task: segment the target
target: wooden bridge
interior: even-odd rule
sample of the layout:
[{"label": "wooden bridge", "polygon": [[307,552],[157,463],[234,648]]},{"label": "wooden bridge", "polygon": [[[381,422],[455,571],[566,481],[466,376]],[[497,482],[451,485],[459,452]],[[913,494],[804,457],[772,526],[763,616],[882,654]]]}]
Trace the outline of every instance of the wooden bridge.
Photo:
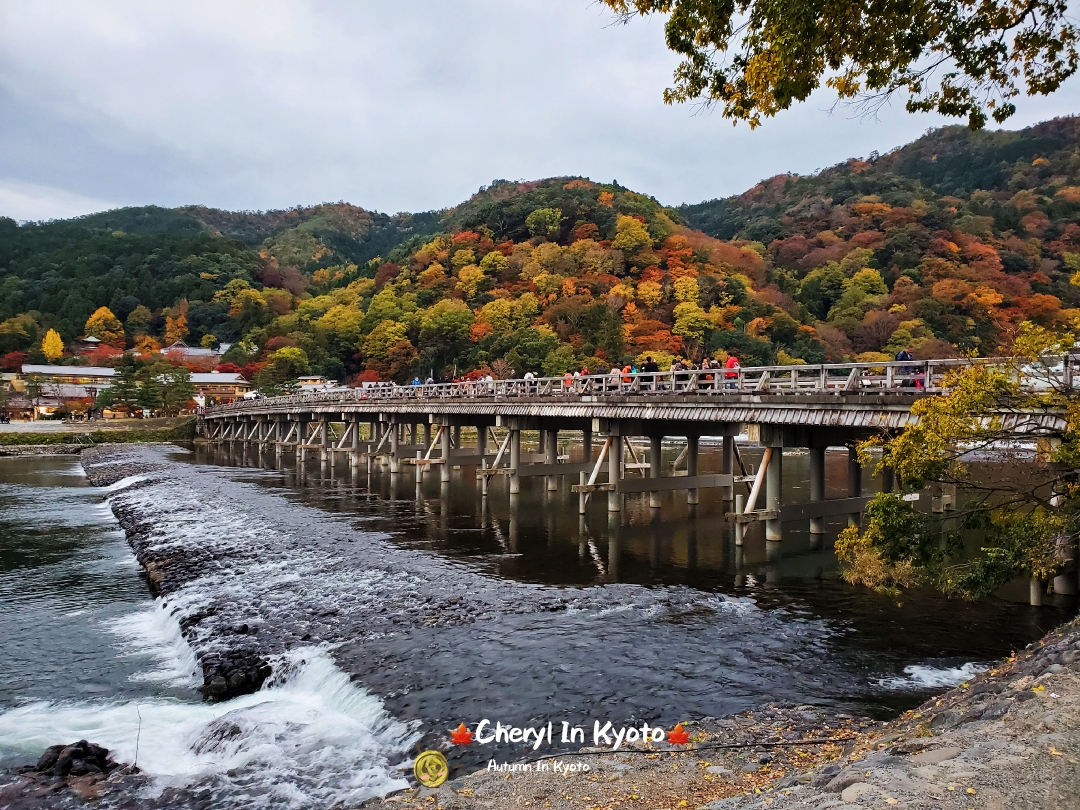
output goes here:
[{"label": "wooden bridge", "polygon": [[[507,476],[511,498],[519,491],[524,477],[544,477],[547,490],[557,490],[565,480],[578,495],[582,515],[592,494],[606,491],[609,512],[620,511],[624,493],[650,493],[650,506],[660,507],[662,491],[685,491],[688,503],[698,504],[702,491],[712,492],[731,505],[738,543],[748,522],[765,521],[766,540],[778,542],[783,522],[809,521],[812,540],[821,541],[827,517],[845,516],[857,523],[867,500],[854,444],[874,434],[899,432],[915,422],[910,407],[918,398],[940,394],[946,374],[969,360],[765,367],[462,382],[403,386],[385,383],[250,400],[207,408],[200,426],[205,441],[253,444],[276,453],[294,452],[298,466],[315,456],[324,464],[385,465],[397,476],[411,466],[418,486],[432,467],[446,483],[453,468],[473,468],[485,497],[492,476]],[[1040,410],[997,414],[1006,432],[1046,444],[1056,441],[1065,428],[1061,414]],[[808,448],[810,456],[809,504],[781,503],[784,448]],[[825,500],[825,452],[828,447],[848,448],[847,497]],[[722,470],[718,473],[698,473],[699,439],[704,436],[722,439]],[[1023,384],[1032,389],[1072,386],[1070,363],[1025,377]],[[742,435],[764,447],[760,465],[751,472],[741,459],[735,437]],[[661,464],[662,441],[668,437],[686,438],[680,456],[666,471]],[[580,443],[560,454],[559,439],[567,434],[580,434]],[[522,438],[525,432],[538,437],[535,452],[522,452]],[[884,470],[883,488],[892,489],[891,471]],[[634,447],[640,437],[648,438],[648,449]]]}]

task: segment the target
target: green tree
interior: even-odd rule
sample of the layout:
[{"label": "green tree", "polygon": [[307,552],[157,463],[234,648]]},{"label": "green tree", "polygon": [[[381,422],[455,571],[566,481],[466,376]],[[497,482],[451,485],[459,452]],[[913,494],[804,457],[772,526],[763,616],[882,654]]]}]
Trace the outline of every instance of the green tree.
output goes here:
[{"label": "green tree", "polygon": [[309,374],[311,370],[307,353],[301,348],[293,346],[286,346],[274,352],[271,356],[268,364],[256,374],[253,381],[257,389],[266,395],[271,395],[282,390],[282,386],[296,380],[299,376]]},{"label": "green tree", "polygon": [[527,327],[518,330],[504,342],[495,344],[493,354],[497,357],[500,353],[519,375],[529,371],[542,374],[544,361],[558,346],[558,339],[549,332],[542,332],[536,329]]},{"label": "green tree", "polygon": [[[962,368],[945,380],[946,395],[919,399],[911,408],[920,421],[897,436],[872,439],[859,446],[862,463],[871,464],[874,449],[882,450],[881,463],[894,469],[899,492],[878,494],[867,507],[865,531],[849,526],[837,541],[836,550],[846,580],[889,592],[929,583],[947,594],[970,598],[984,597],[1019,575],[1042,583],[1062,566],[1055,549],[1058,538],[1074,538],[1080,526],[1080,398],[1072,388],[1025,394],[1016,383],[1022,370],[1028,379],[1041,372],[1050,380],[1050,367],[1075,344],[1074,335],[1056,335],[1025,321],[1017,339],[1013,364],[1004,368],[975,365]],[[1024,475],[988,481],[985,475],[972,470],[965,458],[972,448],[990,447],[1013,436],[998,412],[1055,409],[1065,415],[1066,432],[1060,449],[1054,453],[1053,463],[1030,461]],[[904,496],[934,482],[954,485],[967,492],[963,506],[949,519],[956,525],[945,533],[939,517],[918,513]],[[962,548],[958,538],[964,529],[978,529],[984,537],[975,556]]]},{"label": "green tree", "polygon": [[562,344],[548,354],[544,359],[542,369],[544,376],[550,377],[561,376],[576,367],[576,360],[573,348],[566,344]]},{"label": "green tree", "polygon": [[125,322],[125,327],[126,333],[134,339],[138,337],[149,333],[150,323],[152,319],[152,314],[147,306],[140,304],[129,314]]},{"label": "green tree", "polygon": [[254,328],[265,325],[270,319],[269,308],[264,298],[258,291],[251,289],[244,289],[237,292],[233,298],[229,312],[229,317],[233,319],[240,333],[244,334]]},{"label": "green tree", "polygon": [[421,320],[420,340],[427,356],[424,366],[434,366],[443,369],[449,366],[468,345],[469,330],[474,321],[474,315],[465,303],[455,299],[443,299],[422,313]]},{"label": "green tree", "polygon": [[195,388],[191,381],[190,372],[182,367],[173,367],[163,375],[162,386],[162,406],[168,414],[174,415],[186,406],[194,397],[196,393]]},{"label": "green tree", "polygon": [[547,240],[553,240],[557,238],[560,232],[562,220],[562,212],[556,208],[540,208],[531,212],[525,219],[526,225],[532,235]]},{"label": "green tree", "polygon": [[124,410],[130,415],[134,415],[139,408],[140,391],[138,379],[138,369],[134,360],[130,355],[126,355],[123,362],[116,369],[112,384],[106,391],[111,402],[110,406],[118,406]]},{"label": "green tree", "polygon": [[810,272],[803,280],[795,297],[801,303],[805,305],[816,318],[824,320],[830,310],[843,295],[848,280],[842,268],[836,262],[831,262]]},{"label": "green tree", "polygon": [[138,396],[138,403],[140,407],[149,412],[160,411],[163,407],[163,386],[159,375],[141,373]]},{"label": "green tree", "polygon": [[824,83],[842,99],[858,99],[874,110],[897,92],[907,94],[907,110],[967,118],[970,128],[983,128],[989,116],[1001,123],[1016,111],[1012,100],[1022,93],[1049,95],[1076,71],[1078,30],[1062,0],[987,0],[975,4],[956,0],[881,0],[872,4],[823,5],[806,0],[778,3],[748,0],[602,0],[625,20],[634,15],[665,14],[667,47],[684,58],[675,71],[675,86],[664,91],[665,103],[697,101],[722,106],[724,116],[755,125],[809,96]]}]

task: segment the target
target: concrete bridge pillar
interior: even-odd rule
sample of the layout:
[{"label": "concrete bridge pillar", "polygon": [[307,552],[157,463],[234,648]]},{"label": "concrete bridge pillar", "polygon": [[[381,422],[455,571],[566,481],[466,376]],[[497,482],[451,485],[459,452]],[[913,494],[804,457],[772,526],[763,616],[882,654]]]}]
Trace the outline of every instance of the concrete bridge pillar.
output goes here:
[{"label": "concrete bridge pillar", "polygon": [[451,478],[451,467],[450,463],[451,445],[451,426],[448,424],[443,427],[441,438],[441,454],[443,462],[440,468],[440,481],[445,482],[449,482]]},{"label": "concrete bridge pillar", "polygon": [[[770,445],[773,449],[769,463],[765,471],[766,475],[765,486],[766,501],[765,508],[770,511],[780,511],[782,504],[782,482],[783,442]],[[779,543],[782,538],[782,525],[779,517],[766,520],[766,540],[773,543]]]},{"label": "concrete bridge pillar", "polygon": [[[544,430],[542,433],[544,443],[545,463],[550,464],[558,464],[558,430]],[[548,475],[546,478],[546,491],[557,491],[559,487],[559,477],[556,475]]]},{"label": "concrete bridge pillar", "polygon": [[[699,441],[699,437],[695,435],[687,436],[687,453],[686,460],[688,477],[696,477],[698,473]],[[687,489],[687,503],[691,505],[695,505],[699,503],[699,490],[696,488]],[[727,441],[729,437],[725,437],[725,445]]]},{"label": "concrete bridge pillar", "polygon": [[[735,436],[729,435],[725,435],[723,438],[722,462],[721,473],[733,475],[734,471]],[[724,487],[723,501],[730,502],[734,500],[734,483],[729,487]]]},{"label": "concrete bridge pillar", "polygon": [[359,468],[360,462],[360,427],[361,423],[357,417],[353,415],[350,422],[351,432],[350,461],[350,469],[354,470]]},{"label": "concrete bridge pillar", "polygon": [[393,475],[399,472],[399,443],[402,426],[393,421],[388,424],[388,429],[391,431],[389,439],[390,467],[390,471]]},{"label": "concrete bridge pillar", "polygon": [[[649,455],[649,478],[658,480],[661,476],[662,443],[663,436],[654,434],[649,437],[650,442]],[[658,491],[649,492],[650,508],[661,508],[661,493]]]},{"label": "concrete bridge pillar", "polygon": [[510,430],[510,462],[509,491],[512,496],[520,492],[521,483],[518,474],[520,467],[520,457],[521,453],[520,440],[520,430],[512,427]]},{"label": "concrete bridge pillar", "polygon": [[[825,498],[825,459],[826,449],[823,445],[809,448],[809,495],[811,503],[822,502]],[[810,547],[816,549],[821,547],[825,530],[825,521],[823,517],[811,517],[810,522]]]},{"label": "concrete bridge pillar", "polygon": [[320,415],[319,420],[319,441],[317,442],[318,448],[318,457],[323,474],[325,475],[329,466],[330,454],[328,448],[330,425],[328,417],[324,415]]},{"label": "concrete bridge pillar", "polygon": [[[848,493],[849,497],[860,497],[862,494],[862,468],[858,458],[856,445],[852,444],[848,446]],[[848,515],[848,526],[859,526],[861,522],[861,513],[857,512]]]},{"label": "concrete bridge pillar", "polygon": [[[479,467],[483,470],[487,468],[487,439],[488,427],[485,425],[477,425],[477,453],[480,459],[479,463]],[[488,494],[488,475],[480,475],[480,480],[481,494],[486,497]]]},{"label": "concrete bridge pillar", "polygon": [[608,513],[621,511],[621,495],[615,489],[622,477],[623,459],[623,449],[622,438],[617,429],[610,432],[612,441],[608,455],[608,480],[612,487],[608,493]]},{"label": "concrete bridge pillar", "polygon": [[307,451],[306,446],[309,440],[309,423],[305,417],[301,416],[297,426],[298,434],[297,443],[298,447],[296,457],[298,465],[303,465],[307,459]]}]

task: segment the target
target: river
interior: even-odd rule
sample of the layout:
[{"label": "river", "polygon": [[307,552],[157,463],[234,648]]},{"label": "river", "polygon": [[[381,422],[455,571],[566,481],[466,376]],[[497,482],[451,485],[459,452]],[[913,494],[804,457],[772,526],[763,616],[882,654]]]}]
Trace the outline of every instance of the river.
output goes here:
[{"label": "river", "polygon": [[[303,474],[266,456],[135,448],[88,462],[118,470],[110,487],[91,486],[77,457],[0,458],[0,765],[29,763],[48,745],[88,738],[155,777],[143,793],[148,804],[169,795],[226,807],[348,805],[405,785],[404,773],[416,744],[432,745],[460,722],[643,721],[665,724],[697,716],[718,716],[775,701],[888,717],[1046,632],[1073,606],[1035,608],[999,599],[970,606],[919,593],[893,599],[843,585],[830,550],[813,550],[805,533],[786,536],[782,558],[769,560],[758,532],[737,557],[718,505],[707,502],[692,511],[669,495],[660,511],[635,498],[612,520],[600,502],[580,522],[575,495],[543,492],[542,479],[528,481],[515,505],[497,485],[485,503],[470,477],[456,475],[445,490],[431,480],[417,494],[410,478],[308,466]],[[275,673],[259,692],[216,703],[201,700],[197,656],[244,644],[272,663]],[[188,560],[190,575],[154,599],[113,512],[140,517],[149,545]],[[786,497],[798,497],[805,458],[785,457]],[[477,751],[457,750],[451,761],[463,766],[478,761]],[[702,450],[702,471],[717,463],[714,449]]]}]

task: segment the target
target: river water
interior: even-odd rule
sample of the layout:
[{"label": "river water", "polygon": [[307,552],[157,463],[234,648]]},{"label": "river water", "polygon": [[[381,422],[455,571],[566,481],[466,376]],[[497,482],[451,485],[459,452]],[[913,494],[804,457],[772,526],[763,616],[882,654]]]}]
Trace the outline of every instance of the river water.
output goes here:
[{"label": "river water", "polygon": [[[283,464],[267,456],[155,449],[97,463],[139,462],[148,470],[99,489],[90,485],[74,456],[0,460],[0,765],[25,764],[49,745],[87,737],[155,776],[145,800],[171,790],[225,807],[347,805],[402,786],[414,746],[434,744],[459,722],[638,721],[666,724],[697,716],[718,716],[776,700],[886,717],[976,673],[982,665],[1039,636],[1066,616],[1072,605],[1037,609],[999,599],[969,606],[918,593],[897,601],[842,584],[829,548],[812,550],[806,532],[790,532],[780,557],[772,560],[758,531],[737,554],[720,506],[707,498],[694,510],[670,493],[659,511],[635,497],[613,518],[599,502],[580,520],[575,495],[544,492],[543,479],[529,479],[513,503],[499,481],[482,500],[467,469],[446,485],[431,479],[417,492],[410,476]],[[241,642],[255,647],[275,666],[273,679],[254,694],[215,704],[201,701],[196,653]],[[113,507],[146,519],[156,545],[200,560],[200,576],[154,600],[114,516]],[[785,499],[804,500],[805,458],[785,455]],[[828,464],[838,480],[847,458],[830,454]],[[718,466],[716,451],[703,450],[702,472]],[[475,762],[481,753],[456,751],[452,762]]]}]

